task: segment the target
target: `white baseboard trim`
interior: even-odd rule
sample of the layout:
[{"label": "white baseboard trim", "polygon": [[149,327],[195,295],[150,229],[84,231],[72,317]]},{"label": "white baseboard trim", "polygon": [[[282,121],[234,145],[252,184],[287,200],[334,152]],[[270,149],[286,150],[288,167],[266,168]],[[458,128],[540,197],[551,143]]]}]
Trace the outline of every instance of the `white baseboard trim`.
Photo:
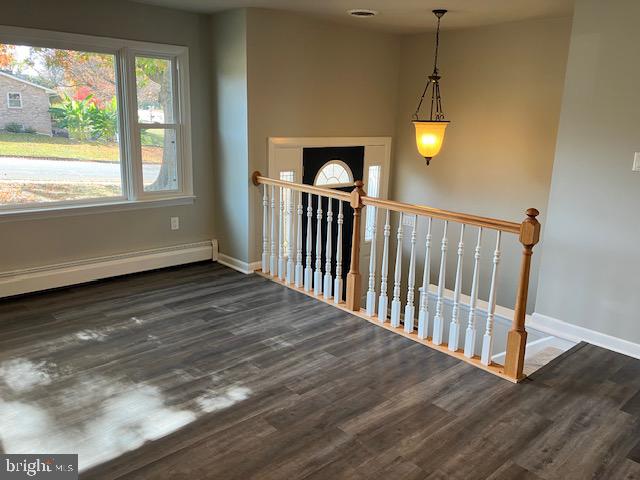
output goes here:
[{"label": "white baseboard trim", "polygon": [[166,247],[73,261],[57,264],[4,272],[0,272],[0,298],[84,283],[105,278],[195,262],[215,259],[217,252],[217,242],[214,240]]},{"label": "white baseboard trim", "polygon": [[[534,356],[549,347],[557,348],[563,351],[567,351],[578,343],[575,341],[571,341],[552,336],[548,336],[526,343],[525,360]],[[502,352],[492,356],[492,360],[500,364],[504,364],[506,352]]]},{"label": "white baseboard trim", "polygon": [[235,270],[245,274],[249,274],[253,273],[261,268],[261,262],[256,262],[248,263],[227,255],[219,253],[217,259],[218,262]]},{"label": "white baseboard trim", "polygon": [[623,354],[640,359],[640,344],[635,343],[616,337],[579,326],[571,324],[549,316],[537,313],[534,313],[528,320],[526,326],[531,328],[565,340],[576,342],[583,341]]}]

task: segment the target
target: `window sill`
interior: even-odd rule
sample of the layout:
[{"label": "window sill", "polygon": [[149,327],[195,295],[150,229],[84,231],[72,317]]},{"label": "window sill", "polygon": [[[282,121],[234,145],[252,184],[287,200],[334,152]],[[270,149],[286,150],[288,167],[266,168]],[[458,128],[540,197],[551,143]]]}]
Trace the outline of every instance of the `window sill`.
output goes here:
[{"label": "window sill", "polygon": [[127,200],[116,201],[107,203],[100,203],[77,205],[71,205],[63,206],[59,205],[48,207],[26,208],[15,210],[0,211],[0,223],[35,219],[97,214],[140,209],[187,205],[194,204],[196,196],[180,196],[178,197],[169,197],[147,200],[139,200],[135,201]]}]

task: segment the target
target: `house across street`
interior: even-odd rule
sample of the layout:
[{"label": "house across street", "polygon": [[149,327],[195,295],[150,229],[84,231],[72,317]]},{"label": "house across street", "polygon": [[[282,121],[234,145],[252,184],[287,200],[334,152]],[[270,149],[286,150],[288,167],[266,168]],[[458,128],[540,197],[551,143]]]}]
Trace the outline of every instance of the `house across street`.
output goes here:
[{"label": "house across street", "polygon": [[4,129],[11,124],[18,124],[24,129],[31,129],[37,133],[52,136],[52,123],[50,111],[50,99],[58,95],[54,90],[41,86],[5,72],[0,71],[0,129]]}]

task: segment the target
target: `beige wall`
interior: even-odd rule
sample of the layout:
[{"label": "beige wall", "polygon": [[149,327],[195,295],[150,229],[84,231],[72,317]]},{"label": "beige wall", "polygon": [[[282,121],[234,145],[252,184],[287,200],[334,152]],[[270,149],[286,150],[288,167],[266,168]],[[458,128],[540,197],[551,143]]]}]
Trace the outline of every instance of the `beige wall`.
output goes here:
[{"label": "beige wall", "polygon": [[[197,199],[194,205],[149,209],[114,213],[86,215],[0,223],[0,271],[51,264],[72,260],[209,239],[214,237],[213,227],[214,209],[211,186],[213,178],[211,137],[210,62],[209,20],[207,16],[187,13],[117,0],[103,1],[75,0],[50,1],[46,0],[22,0],[3,3],[0,24],[115,37],[188,46],[190,58],[190,84],[192,103],[194,189]],[[180,216],[180,231],[170,231],[170,216]]]},{"label": "beige wall", "polygon": [[215,226],[220,252],[242,261],[248,261],[249,237],[248,207],[249,194],[247,75],[247,49],[246,10],[240,9],[220,13],[212,16],[213,73],[212,77],[213,99],[213,122],[215,182],[213,188],[215,207]]},{"label": "beige wall", "polygon": [[[267,138],[271,136],[390,136],[394,135],[399,60],[399,38],[393,35],[345,26],[301,15],[269,10],[249,9],[247,20],[248,75],[249,89],[249,170],[267,171]],[[261,217],[261,201],[258,189],[251,187],[251,261],[259,260]]]},{"label": "beige wall", "polygon": [[640,151],[640,117],[637,112],[640,101],[640,30],[636,27],[640,14],[640,3],[636,0],[578,0],[576,6],[551,191],[547,226],[544,235],[544,249],[535,312],[634,342],[640,342],[639,314],[640,310],[640,252],[637,245],[640,234],[640,173],[631,172],[634,151]]},{"label": "beige wall", "polygon": [[[542,213],[541,220],[544,224],[550,182],[570,31],[571,19],[562,18],[518,22],[486,27],[442,32],[441,38],[441,88],[445,113],[451,121],[442,150],[428,168],[417,152],[411,119],[427,76],[432,70],[433,34],[410,35],[403,38],[395,150],[392,162],[391,198],[446,209],[506,219],[521,222],[526,208],[536,206]],[[520,249],[513,235],[504,238],[498,304],[512,307],[515,297]],[[486,299],[489,282],[490,260],[495,240],[494,232],[487,232],[484,243],[480,296]],[[453,288],[455,268],[455,253],[459,232],[456,226],[449,235],[448,287]],[[475,246],[476,229],[471,229],[465,239],[467,254],[464,279],[471,278],[472,261],[470,253]],[[530,303],[530,310],[534,301],[539,254],[535,256]],[[439,250],[434,257],[432,283],[437,281]],[[441,229],[436,229],[434,237],[438,249]],[[419,238],[425,238],[422,226]]]}]

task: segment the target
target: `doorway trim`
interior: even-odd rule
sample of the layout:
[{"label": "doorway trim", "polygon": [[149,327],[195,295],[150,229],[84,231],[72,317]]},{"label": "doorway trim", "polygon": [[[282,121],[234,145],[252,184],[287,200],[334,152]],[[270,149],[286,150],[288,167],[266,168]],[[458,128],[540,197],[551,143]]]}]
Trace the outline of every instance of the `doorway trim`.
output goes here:
[{"label": "doorway trim", "polygon": [[[365,186],[366,191],[366,176],[368,172],[368,166],[373,162],[381,162],[383,170],[382,176],[384,180],[381,185],[380,198],[387,198],[390,172],[392,137],[268,137],[268,175],[273,176],[274,170],[273,163],[277,156],[278,150],[288,150],[292,159],[296,159],[296,181],[301,182],[302,162],[302,152],[304,148],[317,147],[336,147],[365,146],[364,164]],[[379,160],[372,160],[373,155],[382,155]]]}]

